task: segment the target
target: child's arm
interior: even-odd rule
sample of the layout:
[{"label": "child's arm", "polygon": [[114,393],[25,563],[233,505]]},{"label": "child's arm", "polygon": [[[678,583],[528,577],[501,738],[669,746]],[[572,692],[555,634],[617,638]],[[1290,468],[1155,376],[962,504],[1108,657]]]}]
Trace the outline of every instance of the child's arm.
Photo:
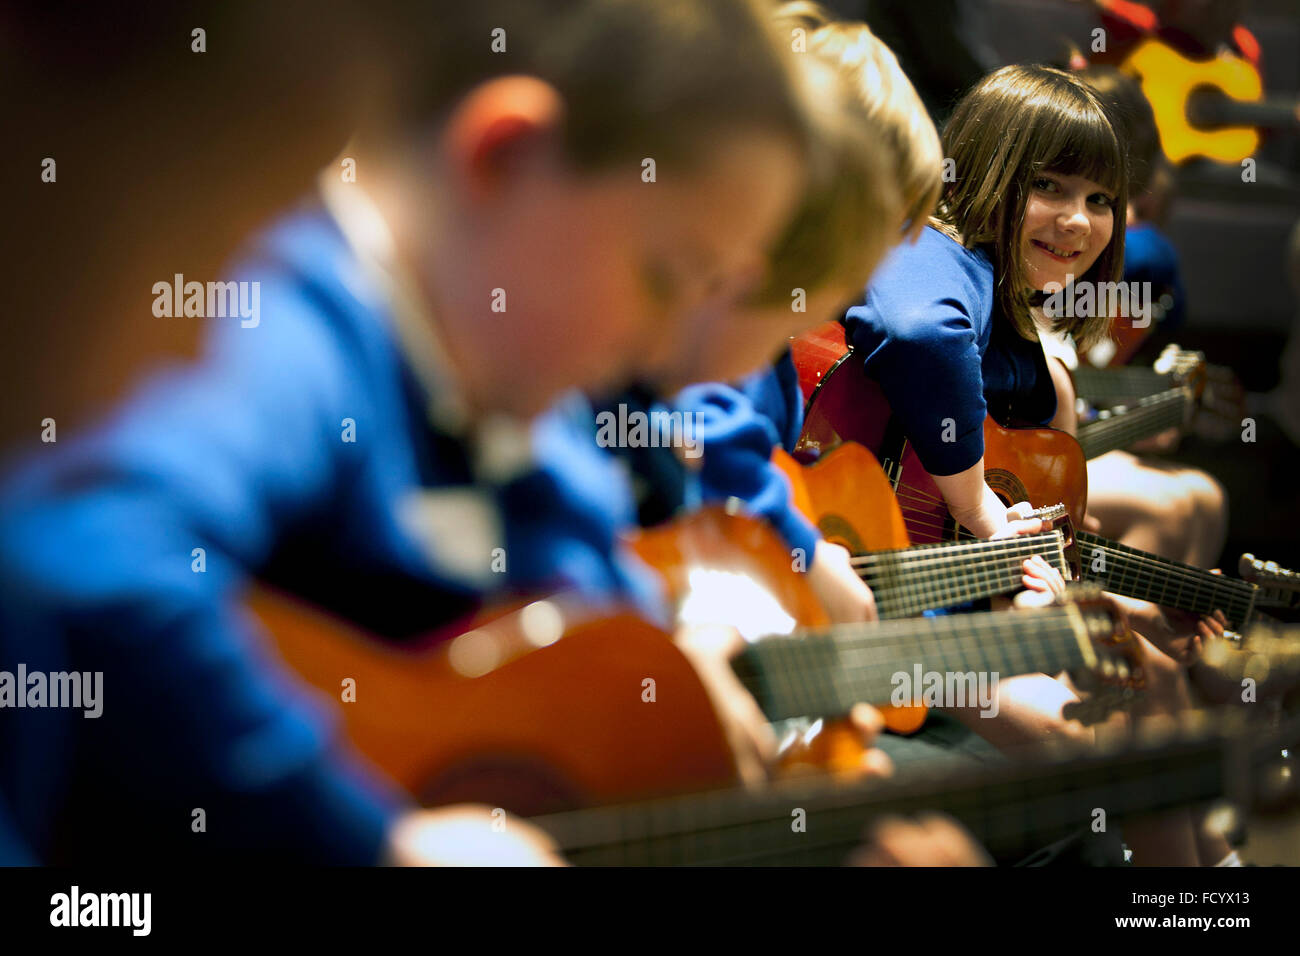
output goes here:
[{"label": "child's arm", "polygon": [[788,353],[774,365],[763,369],[734,388],[717,382],[692,386],[680,393],[675,404],[699,417],[702,458],[700,476],[704,501],[743,500],[751,513],[765,517],[791,548],[792,567],[809,572],[809,582],[832,620],[842,623],[877,619],[874,596],[850,564],[848,551],[823,539],[818,529],[795,508],[788,480],[771,460],[773,448],[792,449],[801,428],[802,399]]},{"label": "child's arm", "polygon": [[[114,781],[122,805],[148,829],[137,832],[141,853],[242,850],[316,861],[368,863],[377,860],[400,801],[387,788],[368,780],[346,759],[329,713],[276,663],[238,603],[245,569],[265,559],[282,529],[328,502],[357,447],[340,442],[340,419],[355,415],[365,428],[367,407],[353,387],[346,350],[306,316],[308,306],[262,282],[262,302],[280,300],[278,312],[253,330],[231,324],[212,361],[200,369],[154,383],[105,429],[46,451],[6,488],[0,513],[0,547],[19,576],[8,583],[30,617],[67,640],[70,669],[103,672],[103,713],[98,719],[77,720],[85,771]],[[207,833],[191,832],[191,813],[197,807],[207,813]],[[105,819],[95,827],[123,828],[126,820]],[[93,815],[98,801],[77,808]]]},{"label": "child's arm", "polygon": [[[809,567],[820,536],[815,527],[795,509],[788,480],[771,461],[773,449],[783,445],[785,436],[780,426],[785,414],[768,396],[781,395],[784,387],[777,382],[777,370],[770,366],[736,387],[718,383],[695,384],[680,392],[673,404],[694,416],[701,455],[699,472],[702,498],[707,502],[722,502],[735,497],[744,502],[750,512],[769,521],[791,547],[793,558],[803,557],[800,566]],[[758,406],[750,395],[756,395],[763,404]]]}]

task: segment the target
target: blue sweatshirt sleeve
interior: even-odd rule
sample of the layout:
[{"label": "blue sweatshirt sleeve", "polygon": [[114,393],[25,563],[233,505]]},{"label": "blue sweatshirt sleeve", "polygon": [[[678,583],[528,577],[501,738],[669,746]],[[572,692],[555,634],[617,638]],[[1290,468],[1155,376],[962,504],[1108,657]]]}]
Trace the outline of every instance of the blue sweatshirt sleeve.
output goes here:
[{"label": "blue sweatshirt sleeve", "polygon": [[[704,502],[722,502],[734,497],[744,502],[749,512],[768,520],[792,549],[799,549],[806,557],[806,567],[810,565],[820,533],[794,506],[790,485],[784,474],[771,462],[772,450],[790,439],[790,427],[797,439],[800,422],[790,423],[786,390],[775,367],[766,369],[737,388],[719,383],[698,384],[683,390],[673,402],[680,409],[694,414],[702,455],[699,477]],[[768,398],[766,413],[752,401],[750,394]],[[777,421],[787,425],[783,432]]]},{"label": "blue sweatshirt sleeve", "polygon": [[525,564],[519,571],[521,579],[532,581],[548,580],[597,602],[630,602],[647,618],[666,626],[668,606],[659,576],[619,543],[621,534],[637,525],[635,498],[628,475],[617,459],[596,444],[595,414],[587,397],[574,392],[559,401],[533,423],[537,469],[507,490],[505,509],[512,526],[512,552]]},{"label": "blue sweatshirt sleeve", "polygon": [[1128,229],[1125,240],[1125,256],[1123,280],[1127,283],[1140,282],[1151,282],[1154,305],[1167,295],[1168,308],[1161,307],[1160,332],[1173,333],[1186,323],[1186,298],[1177,251],[1165,235],[1151,224],[1142,224]]},{"label": "blue sweatshirt sleeve", "polygon": [[897,247],[874,277],[861,303],[848,309],[844,318],[847,335],[871,378],[878,381],[894,415],[927,471],[944,477],[974,466],[983,455],[983,423],[986,413],[981,371],[982,351],[987,344],[993,275],[985,260],[929,228],[918,242]]},{"label": "blue sweatshirt sleeve", "polygon": [[[229,322],[202,369],[157,380],[107,426],[81,440],[50,446],[8,484],[0,501],[0,543],[8,566],[20,567],[21,600],[31,616],[65,635],[73,668],[103,672],[103,716],[79,721],[80,754],[124,791],[124,804],[151,822],[147,837],[184,846],[338,863],[372,863],[378,859],[386,830],[402,803],[394,790],[361,772],[344,750],[331,707],[283,671],[266,648],[261,633],[238,608],[246,567],[259,565],[280,531],[322,505],[354,464],[355,446],[339,441],[339,421],[367,412],[346,347],[311,317],[312,306],[294,289],[262,276],[261,300],[279,303],[256,329]],[[208,833],[192,835],[188,821],[195,806],[208,810]]]}]

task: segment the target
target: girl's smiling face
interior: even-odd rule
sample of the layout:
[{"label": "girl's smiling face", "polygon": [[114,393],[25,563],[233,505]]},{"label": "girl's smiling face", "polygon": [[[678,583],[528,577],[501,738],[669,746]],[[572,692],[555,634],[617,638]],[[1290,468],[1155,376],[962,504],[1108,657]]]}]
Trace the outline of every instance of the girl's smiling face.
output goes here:
[{"label": "girl's smiling face", "polygon": [[1031,182],[1022,232],[1021,253],[1025,266],[1025,277],[1033,290],[1042,290],[1050,283],[1066,284],[1068,275],[1078,280],[1089,271],[1111,241],[1114,228],[1115,194],[1094,181],[1081,176],[1044,171],[1035,175]]}]

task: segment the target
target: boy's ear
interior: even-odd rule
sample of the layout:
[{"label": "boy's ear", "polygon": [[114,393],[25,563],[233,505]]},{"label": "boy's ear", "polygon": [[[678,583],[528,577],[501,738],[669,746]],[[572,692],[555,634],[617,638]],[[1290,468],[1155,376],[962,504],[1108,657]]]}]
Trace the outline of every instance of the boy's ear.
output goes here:
[{"label": "boy's ear", "polygon": [[461,186],[472,199],[487,199],[497,192],[523,161],[558,150],[560,127],[563,117],[563,100],[552,86],[534,77],[508,76],[495,78],[475,87],[456,105],[445,126],[445,141],[449,159]]}]

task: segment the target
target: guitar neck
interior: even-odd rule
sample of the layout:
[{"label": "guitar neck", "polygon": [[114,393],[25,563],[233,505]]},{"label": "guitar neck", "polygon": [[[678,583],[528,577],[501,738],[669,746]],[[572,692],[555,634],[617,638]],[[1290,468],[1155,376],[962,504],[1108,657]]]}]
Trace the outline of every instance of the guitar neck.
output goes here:
[{"label": "guitar neck", "polygon": [[1249,623],[1254,612],[1258,590],[1254,585],[1132,548],[1091,533],[1080,532],[1076,535],[1079,545],[1083,580],[1098,584],[1110,592],[1202,615],[1222,609],[1232,627],[1242,627]]},{"label": "guitar neck", "polygon": [[1022,586],[1022,564],[1025,559],[1035,555],[1042,555],[1063,575],[1068,573],[1063,534],[1059,531],[1020,536],[1004,540],[933,544],[878,551],[855,557],[854,563],[859,574],[873,591],[881,620],[916,616],[924,611],[952,606],[1016,590]]},{"label": "guitar neck", "polygon": [[1124,448],[1142,439],[1156,435],[1183,422],[1191,399],[1189,392],[1181,387],[1142,399],[1138,407],[1110,413],[1100,419],[1080,425],[1077,437],[1087,459],[1092,459],[1111,451]]},{"label": "guitar neck", "polygon": [[1076,394],[1098,407],[1110,407],[1122,404],[1130,404],[1174,387],[1173,374],[1146,367],[1095,368],[1082,364],[1072,372]]},{"label": "guitar neck", "polygon": [[889,621],[868,625],[842,625],[828,630],[767,639],[748,645],[732,666],[770,720],[809,716],[837,716],[845,714],[858,702],[887,702],[905,682],[914,690],[905,702],[910,703],[938,679],[952,693],[960,693],[974,706],[981,675],[985,686],[999,677],[1030,673],[1052,673],[1096,664],[1091,638],[1110,634],[1113,624],[1108,614],[1071,605],[1060,607]]},{"label": "guitar neck", "polygon": [[827,778],[778,784],[761,791],[720,791],[641,804],[555,814],[531,820],[553,836],[570,862],[582,865],[830,865],[844,864],[872,820],[886,814],[911,814],[922,808],[945,812],[960,821],[989,851],[1002,856],[1024,855],[1065,836],[1085,831],[1100,806],[1113,818],[1159,811],[1228,795],[1245,808],[1256,799],[1252,786],[1259,773],[1296,734],[1294,726],[1275,738],[1214,736],[1049,764],[1007,764],[990,771],[920,775],[883,781],[836,783]]}]

